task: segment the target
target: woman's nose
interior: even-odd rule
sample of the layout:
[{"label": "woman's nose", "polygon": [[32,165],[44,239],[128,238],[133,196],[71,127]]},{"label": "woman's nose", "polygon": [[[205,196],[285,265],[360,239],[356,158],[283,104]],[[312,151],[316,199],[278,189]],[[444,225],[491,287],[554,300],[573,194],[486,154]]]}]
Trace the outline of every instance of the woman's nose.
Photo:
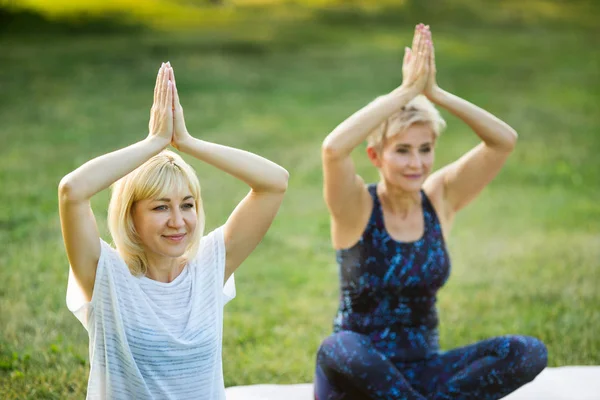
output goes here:
[{"label": "woman's nose", "polygon": [[412,154],[409,161],[409,165],[412,167],[420,167],[421,163],[421,162],[420,158],[418,154]]},{"label": "woman's nose", "polygon": [[173,227],[180,227],[184,225],[184,223],[183,214],[178,210],[174,210],[171,214],[171,215],[169,219],[169,225]]}]

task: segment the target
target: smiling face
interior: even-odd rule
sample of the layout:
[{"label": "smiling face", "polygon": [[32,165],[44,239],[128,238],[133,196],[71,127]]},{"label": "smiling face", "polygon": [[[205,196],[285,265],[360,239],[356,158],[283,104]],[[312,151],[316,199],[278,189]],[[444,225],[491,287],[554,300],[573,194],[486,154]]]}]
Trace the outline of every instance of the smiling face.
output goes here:
[{"label": "smiling face", "polygon": [[145,252],[149,255],[156,257],[179,257],[183,255],[194,236],[198,220],[195,200],[189,190],[178,188],[173,188],[157,198],[145,199],[135,202],[132,215],[134,226]]},{"label": "smiling face", "polygon": [[193,258],[197,253],[204,230],[204,215],[200,184],[194,170],[176,153],[166,150],[152,158],[113,185],[108,216],[109,228],[118,251],[134,276],[146,274],[149,261],[161,263],[161,257],[181,257],[186,260]]},{"label": "smiling face", "polygon": [[411,192],[419,191],[432,170],[434,159],[435,134],[429,123],[414,123],[402,132],[386,138],[379,149],[370,146],[367,150],[369,157],[374,165],[378,168],[382,177],[388,184],[404,191]]}]

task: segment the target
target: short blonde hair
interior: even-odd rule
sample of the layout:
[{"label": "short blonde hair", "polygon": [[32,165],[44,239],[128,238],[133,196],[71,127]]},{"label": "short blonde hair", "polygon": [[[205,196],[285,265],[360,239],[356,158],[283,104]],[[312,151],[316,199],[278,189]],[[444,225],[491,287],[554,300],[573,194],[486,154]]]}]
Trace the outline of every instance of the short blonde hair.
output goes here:
[{"label": "short blonde hair", "polygon": [[195,172],[178,154],[168,150],[165,150],[151,158],[139,167],[113,184],[108,211],[108,226],[117,250],[126,263],[133,275],[145,275],[147,271],[148,261],[141,242],[135,228],[133,220],[133,209],[136,202],[146,199],[164,197],[171,189],[182,190],[189,189],[194,198],[198,219],[197,227],[183,256],[187,260],[195,256],[199,248],[200,240],[203,234],[205,218],[202,201],[200,184]]},{"label": "short blonde hair", "polygon": [[423,95],[418,95],[405,105],[402,109],[391,116],[385,121],[373,130],[367,139],[368,146],[371,147],[381,148],[384,140],[403,132],[415,123],[429,123],[436,138],[442,133],[446,126],[446,122],[432,103]]}]

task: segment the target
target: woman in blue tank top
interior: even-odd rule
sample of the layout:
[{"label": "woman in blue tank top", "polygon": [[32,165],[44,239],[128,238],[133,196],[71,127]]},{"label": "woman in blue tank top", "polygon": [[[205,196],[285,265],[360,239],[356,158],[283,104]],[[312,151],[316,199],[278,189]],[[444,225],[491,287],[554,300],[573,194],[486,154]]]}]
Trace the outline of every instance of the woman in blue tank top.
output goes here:
[{"label": "woman in blue tank top", "polygon": [[[315,381],[315,400],[367,399],[469,399],[486,400],[499,399],[535,378],[547,366],[547,349],[539,339],[523,336],[504,336],[489,339],[461,348],[443,352],[439,349],[436,293],[445,284],[450,272],[450,259],[445,245],[455,214],[475,198],[500,170],[516,144],[517,133],[508,125],[482,109],[439,88],[435,79],[435,60],[429,27],[421,24],[416,27],[412,48],[405,51],[402,86],[378,98],[340,124],[324,141],[322,150],[325,199],[331,215],[331,234],[340,268],[341,296],[333,334],[324,340],[318,351]],[[436,139],[446,125],[432,103],[443,107],[470,126],[482,142],[458,160],[431,174]],[[351,157],[352,150],[364,141],[368,141],[367,153],[373,165],[379,170],[380,182],[367,186],[356,173]]]}]

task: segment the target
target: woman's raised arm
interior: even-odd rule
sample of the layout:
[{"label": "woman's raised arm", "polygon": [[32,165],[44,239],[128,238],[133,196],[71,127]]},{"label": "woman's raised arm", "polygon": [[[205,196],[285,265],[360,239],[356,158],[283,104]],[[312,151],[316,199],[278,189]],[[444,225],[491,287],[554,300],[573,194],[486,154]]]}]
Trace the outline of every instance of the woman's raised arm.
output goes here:
[{"label": "woman's raised arm", "polygon": [[129,173],[170,144],[173,132],[172,101],[171,83],[169,79],[169,67],[163,64],[157,76],[148,137],[141,141],[122,149],[92,159],[64,177],[59,184],[59,211],[63,238],[69,262],[75,278],[89,301],[92,297],[97,264],[100,256],[100,242],[96,221],[91,208],[90,200],[93,195],[107,188],[113,183]]},{"label": "woman's raised arm", "polygon": [[455,213],[474,199],[494,178],[500,171],[516,144],[517,134],[513,128],[490,113],[471,103],[440,88],[436,82],[436,72],[434,51],[432,41],[430,45],[429,72],[429,78],[424,93],[433,103],[447,110],[465,122],[483,142],[457,160],[441,169],[431,176],[425,184],[435,191],[438,187],[441,191],[446,215],[450,220]]},{"label": "woman's raised arm", "polygon": [[331,216],[333,244],[335,248],[344,248],[353,244],[360,236],[370,214],[371,200],[362,178],[357,174],[350,153],[359,145],[379,126],[424,90],[427,79],[429,37],[423,33],[425,27],[421,24],[416,27],[411,51],[406,47],[402,70],[403,76],[402,85],[387,95],[381,96],[352,115],[335,128],[325,139],[322,146],[322,159],[324,175],[324,197]]},{"label": "woman's raised arm", "polygon": [[226,250],[226,258],[225,281],[258,245],[266,233],[278,211],[287,188],[288,178],[288,172],[280,166],[264,158],[249,152],[197,139],[189,134],[185,125],[182,107],[180,103],[175,80],[172,73],[174,106],[174,125],[173,144],[177,149],[213,166],[246,183],[251,189],[249,193],[238,205],[232,213],[225,224],[224,231]]}]

